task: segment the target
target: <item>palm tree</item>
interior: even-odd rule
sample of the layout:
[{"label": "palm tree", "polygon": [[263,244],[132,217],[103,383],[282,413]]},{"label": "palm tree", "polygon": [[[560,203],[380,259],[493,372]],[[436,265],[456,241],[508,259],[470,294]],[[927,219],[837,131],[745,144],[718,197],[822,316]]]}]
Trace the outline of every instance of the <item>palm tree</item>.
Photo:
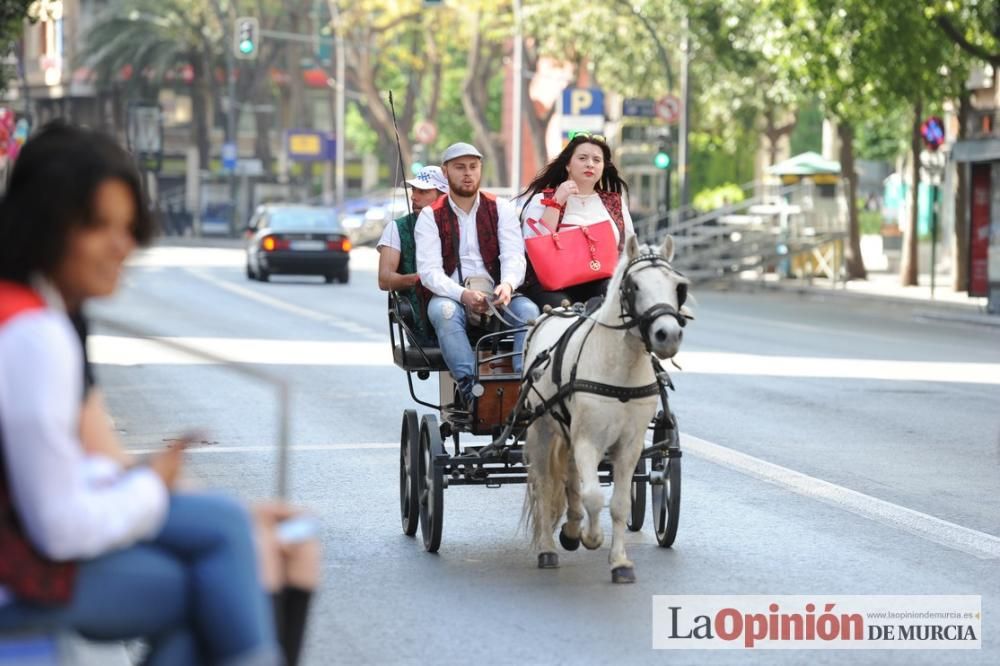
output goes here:
[{"label": "palm tree", "polygon": [[125,83],[133,95],[143,98],[153,97],[173,77],[188,81],[192,106],[192,141],[197,146],[201,168],[207,168],[210,160],[210,144],[209,131],[212,124],[211,102],[214,90],[218,88],[213,80],[216,63],[220,61],[224,32],[216,15],[203,0],[114,0],[95,21],[87,35],[80,63],[93,69],[99,83],[107,84],[120,81],[123,70],[132,73]]}]

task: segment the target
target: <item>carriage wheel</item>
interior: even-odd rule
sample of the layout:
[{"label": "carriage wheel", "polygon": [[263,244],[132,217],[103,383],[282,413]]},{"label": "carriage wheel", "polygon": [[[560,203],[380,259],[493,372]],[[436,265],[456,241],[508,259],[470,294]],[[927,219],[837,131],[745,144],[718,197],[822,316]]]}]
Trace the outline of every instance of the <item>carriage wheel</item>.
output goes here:
[{"label": "carriage wheel", "polygon": [[443,471],[434,465],[434,458],[445,453],[436,417],[430,413],[423,417],[420,430],[419,445],[420,450],[419,463],[419,502],[420,524],[425,550],[432,553],[438,552],[441,540],[443,517]]},{"label": "carriage wheel", "polygon": [[[633,480],[631,484],[631,509],[627,521],[627,526],[630,531],[637,532],[641,530],[643,526],[646,507],[647,495],[646,481],[641,481]],[[639,475],[645,475],[646,471],[646,458],[640,458],[636,467],[635,473]]]},{"label": "carriage wheel", "polygon": [[407,536],[414,536],[417,530],[419,522],[419,476],[418,472],[420,451],[419,444],[419,427],[417,415],[415,410],[405,410],[403,414],[400,445],[400,461],[399,465],[400,479],[400,506],[402,529]]},{"label": "carriage wheel", "polygon": [[[678,527],[681,492],[681,457],[670,458],[666,455],[659,455],[653,458],[653,472],[662,472],[662,482],[654,485],[651,478],[650,488],[652,495],[652,514],[655,532],[658,544],[663,547],[670,547],[675,540]],[[679,437],[675,419],[672,419],[674,427],[658,426],[654,429],[654,442],[659,443],[669,439],[671,449],[679,451]]]}]

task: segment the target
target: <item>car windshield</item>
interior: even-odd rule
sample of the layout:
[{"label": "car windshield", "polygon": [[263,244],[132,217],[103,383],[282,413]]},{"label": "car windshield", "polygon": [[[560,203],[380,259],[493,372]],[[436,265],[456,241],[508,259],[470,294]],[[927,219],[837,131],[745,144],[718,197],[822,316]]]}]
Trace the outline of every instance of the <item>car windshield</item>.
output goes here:
[{"label": "car windshield", "polygon": [[284,209],[276,210],[271,213],[269,227],[276,231],[341,231],[333,211],[326,209],[304,209]]}]

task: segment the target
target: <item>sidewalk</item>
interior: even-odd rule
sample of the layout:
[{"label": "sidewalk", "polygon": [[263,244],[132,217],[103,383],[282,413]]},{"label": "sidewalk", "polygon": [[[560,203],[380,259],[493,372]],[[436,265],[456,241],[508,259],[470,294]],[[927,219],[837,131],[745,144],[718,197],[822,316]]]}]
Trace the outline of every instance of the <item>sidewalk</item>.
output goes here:
[{"label": "sidewalk", "polygon": [[916,317],[1000,328],[1000,315],[986,313],[987,298],[971,298],[964,292],[952,292],[949,276],[937,276],[933,298],[930,287],[930,277],[927,273],[920,276],[919,286],[901,287],[898,273],[870,272],[866,280],[833,283],[825,279],[802,280],[778,278],[774,275],[766,275],[763,280],[755,276],[741,279],[732,284],[739,289],[764,289],[794,293],[816,298],[842,298],[861,303],[907,309]]}]

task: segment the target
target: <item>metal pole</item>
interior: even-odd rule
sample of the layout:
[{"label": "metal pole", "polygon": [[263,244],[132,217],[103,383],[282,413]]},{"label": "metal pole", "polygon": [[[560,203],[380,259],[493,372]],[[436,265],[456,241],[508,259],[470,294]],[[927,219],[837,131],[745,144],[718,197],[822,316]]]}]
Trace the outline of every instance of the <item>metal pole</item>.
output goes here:
[{"label": "metal pole", "polygon": [[689,22],[686,14],[683,21],[681,84],[682,108],[679,131],[679,148],[680,192],[680,208],[686,208],[690,202],[688,170],[689,150],[688,138],[690,115],[690,53]]},{"label": "metal pole", "polygon": [[931,299],[935,299],[936,273],[936,261],[937,239],[937,223],[938,219],[937,210],[939,195],[939,187],[935,183],[931,188],[931,240],[930,291]]},{"label": "metal pole", "polygon": [[[227,132],[228,140],[235,146],[238,159],[236,92],[236,64],[232,45],[235,41],[236,19],[229,21],[234,33],[226,46],[227,60],[228,92],[229,102],[227,112]],[[235,169],[229,172],[229,190],[232,209],[230,224],[230,236],[236,236],[238,227],[237,216],[237,185]]]},{"label": "metal pole", "polygon": [[339,8],[336,1],[330,0],[329,4],[334,25],[336,58],[335,95],[336,134],[335,157],[335,204],[338,209],[344,204],[346,183],[345,178],[345,150],[346,146],[345,125],[345,79],[346,75],[345,46],[339,19]]},{"label": "metal pole", "polygon": [[523,87],[524,80],[523,67],[523,40],[521,6],[521,0],[514,0],[514,11],[515,27],[513,73],[514,83],[513,92],[512,133],[511,168],[510,170],[512,193],[517,193],[521,190],[522,152],[522,125]]}]

